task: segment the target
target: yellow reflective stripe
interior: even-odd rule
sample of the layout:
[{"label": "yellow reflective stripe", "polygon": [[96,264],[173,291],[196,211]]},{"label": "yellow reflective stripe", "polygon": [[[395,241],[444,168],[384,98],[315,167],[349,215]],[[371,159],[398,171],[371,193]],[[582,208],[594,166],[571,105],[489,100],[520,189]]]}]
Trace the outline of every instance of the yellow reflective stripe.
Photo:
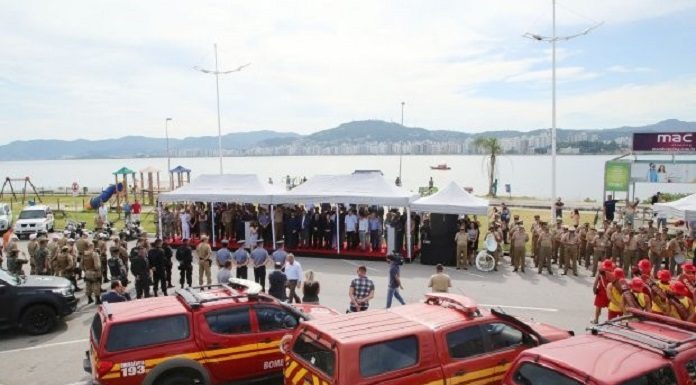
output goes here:
[{"label": "yellow reflective stripe", "polygon": [[504,376],[504,374],[501,374],[496,376],[487,378],[481,380],[469,382],[467,385],[482,385],[493,382],[497,382],[501,380]]},{"label": "yellow reflective stripe", "polygon": [[313,385],[320,385],[320,382],[318,377],[317,376],[313,374],[312,377],[312,379]]},{"label": "yellow reflective stripe", "polygon": [[289,378],[294,370],[298,365],[299,364],[295,361],[290,361],[290,363],[284,372],[286,378]]},{"label": "yellow reflective stripe", "polygon": [[[167,356],[159,358],[144,360],[146,372],[164,361],[175,358],[186,358],[204,363],[219,362],[250,357],[257,355],[261,355],[277,353],[280,340],[262,344],[250,344],[228,348],[194,352]],[[115,363],[111,370],[105,375],[100,378],[104,379],[109,379],[121,377],[121,363]]]},{"label": "yellow reflective stripe", "polygon": [[292,380],[292,383],[296,385],[299,381],[307,372],[307,370],[303,368],[301,368],[295,375]]},{"label": "yellow reflective stripe", "polygon": [[446,385],[444,380],[443,379],[439,379],[423,384],[424,385]]},{"label": "yellow reflective stripe", "polygon": [[[505,373],[506,369],[510,366],[509,362],[508,364],[500,365],[476,371],[468,373],[462,376],[453,376],[448,379],[448,384],[455,385],[465,383],[468,385],[477,385],[484,384],[494,380],[491,378],[485,378],[486,377],[493,376],[496,372]],[[481,380],[482,378],[486,379]],[[501,376],[502,379],[502,373]]]}]

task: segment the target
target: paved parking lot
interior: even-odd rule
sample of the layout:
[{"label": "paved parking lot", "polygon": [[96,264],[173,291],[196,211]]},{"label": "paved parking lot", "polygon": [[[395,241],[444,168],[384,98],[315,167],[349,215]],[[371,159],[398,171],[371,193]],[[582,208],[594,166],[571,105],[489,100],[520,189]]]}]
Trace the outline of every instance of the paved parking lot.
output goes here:
[{"label": "paved parking lot", "polygon": [[[446,269],[453,280],[452,292],[464,294],[473,298],[483,307],[498,307],[509,313],[583,333],[593,314],[593,296],[591,290],[593,280],[585,270],[581,268],[579,277],[554,275],[539,275],[528,268],[526,273],[513,273],[507,263],[497,272],[485,273],[474,270],[462,270]],[[82,369],[82,359],[87,348],[88,329],[95,310],[95,305],[87,305],[82,291],[78,311],[61,323],[54,332],[41,336],[26,336],[17,331],[0,332],[0,385],[52,385],[87,384],[88,376]],[[304,270],[312,269],[321,285],[320,300],[322,304],[344,312],[348,305],[348,288],[358,266],[364,263],[368,268],[368,275],[375,281],[376,293],[371,308],[385,307],[388,265],[381,262],[368,262],[337,259],[303,258],[298,259]],[[428,278],[434,271],[434,267],[416,263],[402,266],[403,296],[407,302],[418,302],[427,291]],[[174,267],[174,281],[178,282],[178,270]],[[194,284],[198,279],[196,268],[194,268]]]}]

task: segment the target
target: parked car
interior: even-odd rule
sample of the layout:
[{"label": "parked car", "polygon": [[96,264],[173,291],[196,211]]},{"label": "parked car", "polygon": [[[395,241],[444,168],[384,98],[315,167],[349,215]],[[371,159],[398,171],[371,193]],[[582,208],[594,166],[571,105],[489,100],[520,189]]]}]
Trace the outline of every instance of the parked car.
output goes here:
[{"label": "parked car", "polygon": [[286,354],[285,385],[312,384],[332,385],[401,384],[470,384],[480,385],[500,383],[509,365],[522,351],[552,341],[570,337],[573,333],[544,324],[527,322],[495,310],[487,311],[479,309],[473,300],[463,296],[443,293],[430,293],[423,303],[411,304],[385,310],[372,310],[302,323],[292,334],[283,338],[280,349]]},{"label": "parked car", "polygon": [[12,228],[13,215],[12,214],[11,208],[9,204],[0,204],[0,234],[2,234],[8,230]]},{"label": "parked car", "polygon": [[3,269],[0,269],[0,328],[4,329],[18,327],[27,333],[35,335],[49,333],[55,326],[58,319],[74,312],[78,302],[74,295],[74,289],[70,281],[60,277],[35,275],[23,276],[14,275]]},{"label": "parked car", "polygon": [[28,236],[29,234],[41,232],[52,232],[54,229],[54,216],[52,210],[47,205],[36,205],[23,208],[18,217],[13,230],[18,237]]},{"label": "parked car", "polygon": [[635,310],[633,314],[592,327],[589,334],[555,342],[522,352],[510,368],[504,380],[504,385],[545,385],[549,384],[564,385],[640,385],[644,384],[673,385],[692,385],[696,379],[696,324],[677,320],[673,318]]},{"label": "parked car", "polygon": [[91,374],[93,383],[105,385],[132,385],[217,384],[250,380],[281,379],[284,362],[279,346],[282,336],[311,318],[334,317],[338,312],[319,305],[297,305],[293,307],[263,293],[260,285],[250,281],[232,278],[229,285],[214,285],[212,290],[200,291],[196,288],[177,290],[175,296],[158,297],[111,304],[105,302],[98,310],[92,321],[89,346],[84,363],[84,370]]}]

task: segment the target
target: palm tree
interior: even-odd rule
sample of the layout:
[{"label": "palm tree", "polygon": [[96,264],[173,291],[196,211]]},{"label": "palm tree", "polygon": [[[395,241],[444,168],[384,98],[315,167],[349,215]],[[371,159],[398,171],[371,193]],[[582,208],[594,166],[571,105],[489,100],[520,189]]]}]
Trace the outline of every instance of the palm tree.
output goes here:
[{"label": "palm tree", "polygon": [[487,170],[489,182],[489,190],[488,195],[495,197],[497,189],[494,189],[496,158],[502,151],[502,148],[497,138],[479,137],[474,140],[474,146],[479,149],[483,150],[487,153],[486,158],[488,158],[488,170]]}]

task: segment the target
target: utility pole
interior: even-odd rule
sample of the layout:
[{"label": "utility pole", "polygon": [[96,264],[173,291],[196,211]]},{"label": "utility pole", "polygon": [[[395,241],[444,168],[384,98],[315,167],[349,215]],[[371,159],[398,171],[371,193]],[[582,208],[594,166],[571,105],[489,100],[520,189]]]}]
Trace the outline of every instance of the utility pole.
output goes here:
[{"label": "utility pole", "polygon": [[[399,186],[403,185],[402,174],[402,168],[403,146],[403,135],[400,140],[400,147],[399,168],[399,178],[400,184]],[[401,101],[401,122],[402,130],[404,127],[404,112],[405,102]]]},{"label": "utility pole", "polygon": [[218,67],[218,63],[217,44],[214,44],[215,58],[215,70],[209,70],[198,67],[194,67],[194,69],[207,74],[215,74],[216,84],[217,108],[218,139],[219,170],[220,174],[223,174],[222,148],[221,135],[221,119],[220,106],[219,83],[219,75],[223,75],[235,72],[239,72],[244,68],[250,65],[250,63],[245,64],[233,70],[224,71],[220,71]]},{"label": "utility pole", "polygon": [[168,175],[171,170],[170,153],[169,139],[168,132],[168,123],[173,120],[171,119],[173,118],[169,117],[165,119],[165,130],[166,142],[167,162],[167,171]]},{"label": "utility pole", "polygon": [[556,42],[560,40],[566,41],[581,36],[586,35],[591,31],[601,26],[604,22],[598,22],[579,33],[572,35],[560,37],[556,35],[556,0],[552,0],[552,36],[548,37],[530,33],[523,34],[523,37],[538,41],[550,42],[552,46],[552,112],[551,143],[551,169],[552,173],[551,184],[551,191],[552,195],[551,204],[551,219],[555,218],[555,214],[554,205],[557,199],[556,183],[557,173],[557,132],[556,109]]}]

